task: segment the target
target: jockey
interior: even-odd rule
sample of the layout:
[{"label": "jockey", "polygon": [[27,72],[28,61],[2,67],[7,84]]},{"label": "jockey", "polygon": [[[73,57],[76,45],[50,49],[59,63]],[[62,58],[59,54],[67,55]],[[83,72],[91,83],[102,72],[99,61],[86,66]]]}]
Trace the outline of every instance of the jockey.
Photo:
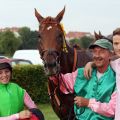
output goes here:
[{"label": "jockey", "polygon": [[[29,95],[25,90],[15,83],[13,83],[9,82],[12,76],[12,68],[9,62],[10,62],[9,60],[5,59],[0,59],[0,120],[26,120],[44,120],[44,116],[43,115],[38,109],[36,105]],[[29,110],[24,110],[24,104],[28,109]]]}]

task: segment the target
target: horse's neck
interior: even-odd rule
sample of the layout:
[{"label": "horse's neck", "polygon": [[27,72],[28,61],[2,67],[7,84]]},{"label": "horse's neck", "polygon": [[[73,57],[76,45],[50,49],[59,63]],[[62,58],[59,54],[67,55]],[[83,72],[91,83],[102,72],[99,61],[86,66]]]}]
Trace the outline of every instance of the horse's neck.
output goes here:
[{"label": "horse's neck", "polygon": [[68,73],[72,72],[74,60],[74,52],[73,48],[72,48],[67,44],[66,43],[67,51],[67,52],[62,51],[60,60],[61,72],[62,73]]},{"label": "horse's neck", "polygon": [[[66,43],[68,52],[62,52],[60,59],[61,73],[71,73],[73,71],[74,61],[74,49],[69,46],[68,46]],[[90,62],[92,59],[92,55],[90,51],[82,50],[78,51],[77,52],[77,59],[76,68],[83,67],[87,64],[86,63]]]}]

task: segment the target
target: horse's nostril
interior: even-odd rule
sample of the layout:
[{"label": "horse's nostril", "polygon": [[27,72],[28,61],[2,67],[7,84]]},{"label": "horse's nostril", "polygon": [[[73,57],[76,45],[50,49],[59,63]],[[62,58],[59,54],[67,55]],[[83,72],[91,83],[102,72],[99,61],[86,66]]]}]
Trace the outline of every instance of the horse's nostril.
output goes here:
[{"label": "horse's nostril", "polygon": [[46,69],[47,67],[47,63],[45,61],[44,66]]},{"label": "horse's nostril", "polygon": [[49,63],[44,63],[44,67],[46,67],[51,68],[56,67],[57,63],[56,65],[56,62],[49,62],[51,63],[47,62]]},{"label": "horse's nostril", "polygon": [[53,64],[53,66],[56,66],[57,65],[55,61]]}]

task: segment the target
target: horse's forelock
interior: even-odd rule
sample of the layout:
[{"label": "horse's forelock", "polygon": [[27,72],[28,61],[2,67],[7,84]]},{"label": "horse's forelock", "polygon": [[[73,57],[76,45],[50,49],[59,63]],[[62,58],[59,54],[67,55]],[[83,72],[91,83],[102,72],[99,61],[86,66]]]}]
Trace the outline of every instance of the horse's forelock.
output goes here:
[{"label": "horse's forelock", "polygon": [[48,17],[42,20],[41,24],[49,24],[52,23],[50,24],[54,23],[53,24],[58,22],[56,20],[56,19],[52,17],[48,16]]},{"label": "horse's forelock", "polygon": [[56,22],[55,18],[49,16],[45,18],[41,21],[39,28],[39,30],[43,31],[48,24],[51,24],[52,27],[52,24],[57,24],[57,20]]}]

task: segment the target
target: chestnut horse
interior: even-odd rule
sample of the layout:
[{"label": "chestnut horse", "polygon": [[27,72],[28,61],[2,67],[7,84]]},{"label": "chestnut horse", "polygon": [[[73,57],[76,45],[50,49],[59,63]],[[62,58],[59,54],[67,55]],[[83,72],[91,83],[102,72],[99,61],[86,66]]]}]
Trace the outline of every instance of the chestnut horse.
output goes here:
[{"label": "chestnut horse", "polygon": [[[40,25],[39,26],[39,37],[38,48],[42,59],[44,63],[44,66],[46,74],[55,77],[49,77],[48,82],[48,90],[51,102],[53,109],[60,119],[61,120],[73,120],[74,118],[74,112],[73,107],[74,101],[74,94],[70,93],[66,86],[65,86],[69,93],[68,95],[64,94],[60,91],[59,84],[59,79],[61,79],[60,74],[61,73],[65,74],[66,73],[70,72],[75,71],[75,69],[79,67],[83,67],[87,62],[91,60],[91,53],[88,51],[77,51],[73,48],[69,46],[69,45],[65,39],[64,31],[61,26],[60,22],[62,19],[65,11],[65,7],[55,18],[49,16],[45,18],[40,15],[40,12],[39,14],[35,8],[35,15]],[[55,80],[51,80],[51,78],[53,79]]]}]

